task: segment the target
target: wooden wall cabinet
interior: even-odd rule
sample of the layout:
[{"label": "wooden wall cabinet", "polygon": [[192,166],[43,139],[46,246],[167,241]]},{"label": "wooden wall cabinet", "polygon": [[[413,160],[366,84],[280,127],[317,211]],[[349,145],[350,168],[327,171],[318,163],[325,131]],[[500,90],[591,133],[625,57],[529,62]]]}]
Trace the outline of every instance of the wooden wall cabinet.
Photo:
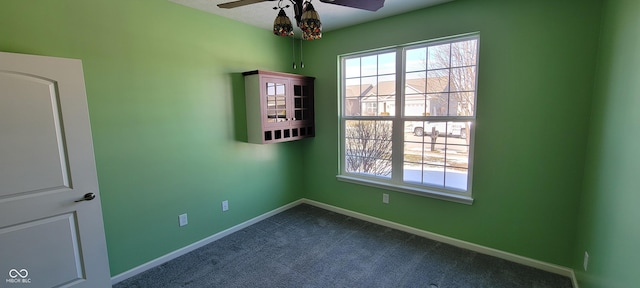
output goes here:
[{"label": "wooden wall cabinet", "polygon": [[314,78],[300,75],[259,70],[244,72],[247,121],[248,142],[262,144],[292,141],[315,136],[313,103],[314,89]]}]

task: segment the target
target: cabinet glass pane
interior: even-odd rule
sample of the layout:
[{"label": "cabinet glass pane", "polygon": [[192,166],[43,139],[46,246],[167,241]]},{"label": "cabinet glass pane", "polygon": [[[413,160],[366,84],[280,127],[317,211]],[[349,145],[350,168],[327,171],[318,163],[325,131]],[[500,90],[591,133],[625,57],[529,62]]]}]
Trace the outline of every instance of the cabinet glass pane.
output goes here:
[{"label": "cabinet glass pane", "polygon": [[309,88],[309,86],[297,85],[293,85],[294,91],[294,96],[306,96],[310,95]]},{"label": "cabinet glass pane", "polygon": [[266,82],[266,101],[267,99],[266,115],[267,119],[265,120],[269,123],[280,122],[285,121],[287,116],[286,107],[286,88],[285,84],[280,83]]},{"label": "cabinet glass pane", "polygon": [[265,84],[267,85],[266,90],[267,91],[266,95],[269,96],[277,95],[280,96],[284,96],[285,94],[285,85],[280,83],[273,83],[269,82]]}]

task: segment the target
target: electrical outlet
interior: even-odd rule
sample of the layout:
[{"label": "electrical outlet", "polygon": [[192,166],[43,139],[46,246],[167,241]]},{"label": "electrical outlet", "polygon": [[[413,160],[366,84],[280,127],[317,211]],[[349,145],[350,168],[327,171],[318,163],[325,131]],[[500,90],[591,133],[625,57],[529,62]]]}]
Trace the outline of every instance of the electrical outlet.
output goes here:
[{"label": "electrical outlet", "polygon": [[384,204],[389,204],[389,194],[383,193],[383,200],[382,200]]},{"label": "electrical outlet", "polygon": [[229,208],[228,204],[228,200],[224,200],[223,202],[222,200],[222,211],[224,212],[228,210]]},{"label": "electrical outlet", "polygon": [[584,256],[583,263],[583,267],[585,271],[587,271],[589,259],[589,255],[587,251],[585,251]]},{"label": "electrical outlet", "polygon": [[179,225],[180,227],[184,226],[188,224],[188,220],[186,212],[185,214],[183,214],[179,215]]}]

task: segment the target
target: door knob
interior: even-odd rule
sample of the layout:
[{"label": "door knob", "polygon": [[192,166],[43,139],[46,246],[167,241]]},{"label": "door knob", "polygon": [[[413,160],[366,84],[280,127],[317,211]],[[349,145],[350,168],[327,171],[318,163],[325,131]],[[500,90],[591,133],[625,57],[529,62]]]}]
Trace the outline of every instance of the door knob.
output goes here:
[{"label": "door knob", "polygon": [[94,193],[86,193],[83,197],[82,199],[76,200],[73,202],[89,201],[93,200],[96,197]]}]

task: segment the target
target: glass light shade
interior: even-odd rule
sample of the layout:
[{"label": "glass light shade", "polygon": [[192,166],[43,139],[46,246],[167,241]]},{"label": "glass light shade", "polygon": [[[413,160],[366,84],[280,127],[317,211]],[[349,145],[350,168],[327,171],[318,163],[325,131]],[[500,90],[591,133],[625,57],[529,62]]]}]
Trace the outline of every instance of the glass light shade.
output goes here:
[{"label": "glass light shade", "polygon": [[306,2],[304,6],[303,11],[299,25],[303,33],[302,38],[305,40],[314,40],[322,38],[322,25],[318,14],[310,2]]},{"label": "glass light shade", "polygon": [[291,22],[289,18],[286,14],[283,8],[280,8],[278,15],[274,21],[273,32],[275,35],[284,37],[289,36],[293,36],[294,34],[293,27]]}]

